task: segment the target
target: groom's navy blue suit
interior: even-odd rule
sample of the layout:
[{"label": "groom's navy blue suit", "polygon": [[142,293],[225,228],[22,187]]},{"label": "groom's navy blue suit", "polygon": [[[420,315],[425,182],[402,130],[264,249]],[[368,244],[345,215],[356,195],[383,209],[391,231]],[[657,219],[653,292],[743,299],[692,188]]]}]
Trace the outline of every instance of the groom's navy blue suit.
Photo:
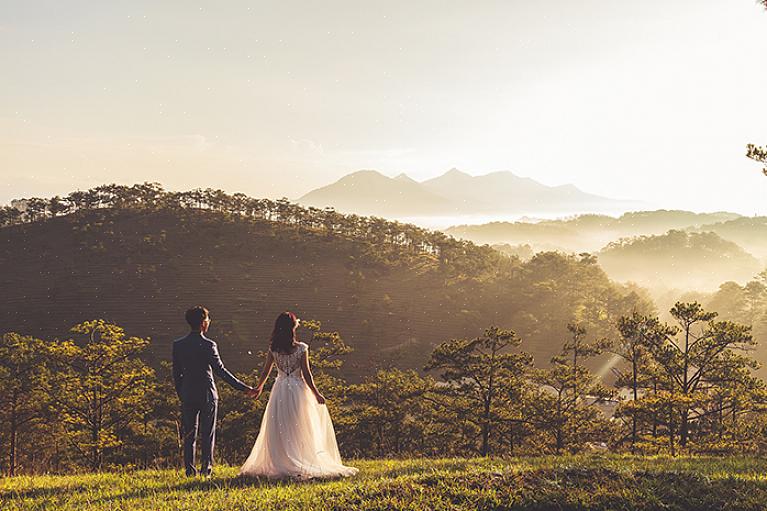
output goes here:
[{"label": "groom's navy blue suit", "polygon": [[237,378],[225,368],[219,355],[216,343],[200,332],[192,332],[185,337],[176,340],[173,344],[173,375],[175,387],[182,404],[182,418],[184,441],[184,462],[187,475],[192,475],[196,473],[194,457],[197,432],[199,423],[202,460],[202,474],[211,473],[214,446],[218,396],[213,372],[237,390],[246,391],[252,389]]}]

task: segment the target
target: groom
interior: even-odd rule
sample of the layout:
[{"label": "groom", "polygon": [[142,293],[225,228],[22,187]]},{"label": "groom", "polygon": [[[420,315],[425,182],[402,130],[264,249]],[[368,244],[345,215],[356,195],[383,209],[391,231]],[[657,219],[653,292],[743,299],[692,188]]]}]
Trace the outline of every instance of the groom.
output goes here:
[{"label": "groom", "polygon": [[211,475],[215,435],[218,395],[213,376],[213,372],[236,389],[254,397],[256,391],[238,379],[224,367],[215,342],[205,336],[211,321],[208,310],[200,305],[186,311],[185,318],[192,331],[185,337],[176,340],[173,344],[173,376],[176,391],[181,401],[184,453],[184,463],[187,477],[197,475],[195,464],[195,445],[199,422],[202,457],[201,475],[207,476]]}]

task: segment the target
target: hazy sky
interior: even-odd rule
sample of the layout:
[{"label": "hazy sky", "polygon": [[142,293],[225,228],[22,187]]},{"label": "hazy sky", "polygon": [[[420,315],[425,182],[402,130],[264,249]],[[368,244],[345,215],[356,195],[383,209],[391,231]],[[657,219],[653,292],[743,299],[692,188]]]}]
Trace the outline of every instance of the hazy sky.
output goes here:
[{"label": "hazy sky", "polygon": [[767,143],[767,13],[752,0],[710,0],[398,1],[92,1],[0,0],[0,204],[14,197],[63,193],[107,182],[159,181],[172,190],[212,186],[257,196],[297,196],[355,170],[375,168],[391,176],[403,171],[420,180],[456,167],[474,174],[506,169],[548,184],[572,183],[589,192],[620,198],[645,199],[665,207],[767,214],[767,178],[744,155],[746,142]]}]

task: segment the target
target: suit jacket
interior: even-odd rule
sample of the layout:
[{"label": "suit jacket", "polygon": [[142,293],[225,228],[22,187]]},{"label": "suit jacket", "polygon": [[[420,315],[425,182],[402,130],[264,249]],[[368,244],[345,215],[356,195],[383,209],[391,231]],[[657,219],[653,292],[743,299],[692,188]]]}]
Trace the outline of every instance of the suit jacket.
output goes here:
[{"label": "suit jacket", "polygon": [[173,366],[173,375],[176,391],[182,402],[197,402],[201,403],[218,400],[218,393],[214,380],[213,372],[237,390],[245,391],[251,388],[237,378],[225,368],[218,352],[216,343],[199,332],[192,332],[186,336],[174,341],[172,358]]}]

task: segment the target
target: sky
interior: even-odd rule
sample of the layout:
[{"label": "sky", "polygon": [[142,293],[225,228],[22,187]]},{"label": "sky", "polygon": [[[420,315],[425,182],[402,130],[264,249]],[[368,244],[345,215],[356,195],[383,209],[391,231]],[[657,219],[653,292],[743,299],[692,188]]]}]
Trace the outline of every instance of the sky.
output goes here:
[{"label": "sky", "polygon": [[432,0],[342,1],[76,1],[0,0],[0,205],[14,198],[60,194],[106,183],[158,182],[175,191],[208,186],[255,196],[294,198],[359,169],[376,169],[391,177],[403,172],[420,181],[454,168],[476,175],[505,169],[550,185],[571,183],[586,191],[614,198],[641,200],[658,207],[704,211],[727,210],[749,215],[767,213],[767,181],[757,164],[745,158],[745,143],[767,144],[767,12],[753,0],[630,0],[473,1]]}]

